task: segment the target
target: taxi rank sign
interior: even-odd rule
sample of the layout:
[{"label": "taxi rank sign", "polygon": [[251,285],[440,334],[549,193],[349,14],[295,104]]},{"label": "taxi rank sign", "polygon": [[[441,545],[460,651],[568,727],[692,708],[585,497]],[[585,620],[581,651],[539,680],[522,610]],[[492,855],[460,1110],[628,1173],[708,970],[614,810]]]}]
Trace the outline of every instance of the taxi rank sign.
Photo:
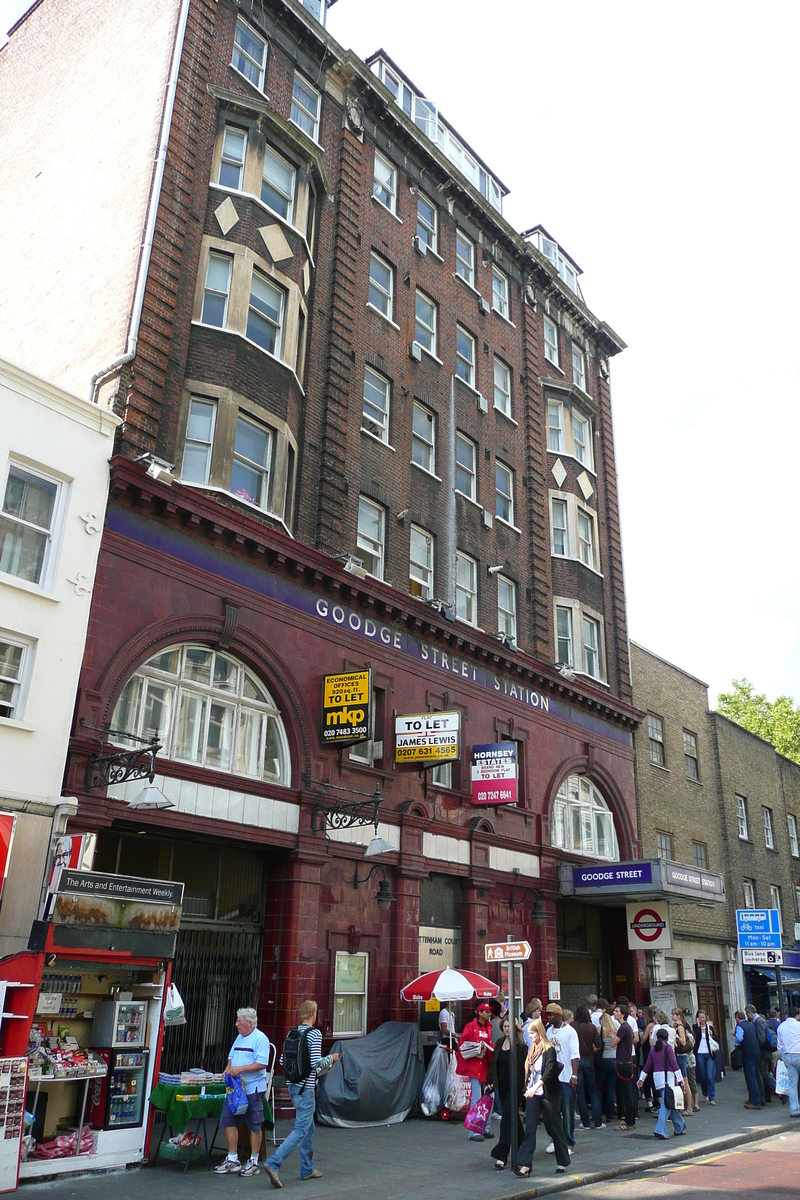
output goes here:
[{"label": "taxi rank sign", "polygon": [[368,740],[370,736],[372,692],[371,683],[371,670],[365,670],[324,676],[321,713],[321,739],[325,745],[344,746]]},{"label": "taxi rank sign", "polygon": [[435,766],[439,763],[458,759],[460,752],[460,711],[395,716],[395,762]]}]

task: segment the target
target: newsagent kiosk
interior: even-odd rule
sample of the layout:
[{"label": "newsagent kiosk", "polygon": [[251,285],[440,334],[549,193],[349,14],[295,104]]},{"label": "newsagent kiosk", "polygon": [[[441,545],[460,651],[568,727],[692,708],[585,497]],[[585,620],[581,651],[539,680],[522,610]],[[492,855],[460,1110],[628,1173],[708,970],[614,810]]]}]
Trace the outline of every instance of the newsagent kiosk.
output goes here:
[{"label": "newsagent kiosk", "polygon": [[[158,1072],[164,1029],[163,1012],[181,914],[184,884],[63,868],[47,903],[44,919],[34,923],[27,951],[0,960],[0,991],[3,995],[0,1037],[0,1192],[13,1190],[19,1182],[68,1173],[125,1166],[144,1160],[152,1121],[147,1100]],[[32,1126],[24,1117],[26,1111],[34,1117]]]}]

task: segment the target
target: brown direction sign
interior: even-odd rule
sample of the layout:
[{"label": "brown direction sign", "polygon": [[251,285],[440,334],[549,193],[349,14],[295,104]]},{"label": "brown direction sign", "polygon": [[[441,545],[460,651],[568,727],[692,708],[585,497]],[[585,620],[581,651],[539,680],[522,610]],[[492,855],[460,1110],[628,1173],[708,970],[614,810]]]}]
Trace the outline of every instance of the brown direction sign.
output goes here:
[{"label": "brown direction sign", "polygon": [[526,940],[509,942],[485,944],[485,962],[527,960],[531,954],[531,946]]}]

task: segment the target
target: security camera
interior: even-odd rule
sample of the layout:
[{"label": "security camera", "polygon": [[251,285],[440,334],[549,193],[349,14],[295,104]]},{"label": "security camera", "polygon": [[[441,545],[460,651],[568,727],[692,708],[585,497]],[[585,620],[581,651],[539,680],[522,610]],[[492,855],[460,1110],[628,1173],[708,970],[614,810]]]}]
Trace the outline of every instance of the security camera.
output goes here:
[{"label": "security camera", "polygon": [[493,576],[497,574],[503,570],[505,565],[504,563],[496,565],[487,567],[488,574]]},{"label": "security camera", "polygon": [[568,681],[574,681],[576,678],[576,673],[568,664],[560,663],[555,663],[556,666],[560,674]]}]

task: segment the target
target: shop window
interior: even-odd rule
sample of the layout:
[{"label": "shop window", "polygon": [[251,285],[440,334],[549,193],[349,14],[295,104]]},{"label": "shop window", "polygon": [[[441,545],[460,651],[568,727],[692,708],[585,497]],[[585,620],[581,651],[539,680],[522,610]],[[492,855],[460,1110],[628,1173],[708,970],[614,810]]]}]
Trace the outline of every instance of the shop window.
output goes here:
[{"label": "shop window", "polygon": [[362,1036],[366,1033],[367,1011],[368,953],[351,954],[337,951],[335,962],[333,1030],[334,1037]]},{"label": "shop window", "polygon": [[252,673],[230,656],[201,645],[181,645],[163,651],[149,659],[125,685],[112,718],[112,728],[122,733],[117,740],[126,745],[125,733],[141,738],[157,738],[162,745],[159,756],[282,785],[290,785],[291,767],[286,734],[281,715],[270,694]]},{"label": "shop window", "polygon": [[619,848],[612,814],[605,800],[591,781],[584,776],[574,775],[564,781],[558,791],[553,811],[551,836],[553,846],[576,853],[614,861],[619,861]]}]

